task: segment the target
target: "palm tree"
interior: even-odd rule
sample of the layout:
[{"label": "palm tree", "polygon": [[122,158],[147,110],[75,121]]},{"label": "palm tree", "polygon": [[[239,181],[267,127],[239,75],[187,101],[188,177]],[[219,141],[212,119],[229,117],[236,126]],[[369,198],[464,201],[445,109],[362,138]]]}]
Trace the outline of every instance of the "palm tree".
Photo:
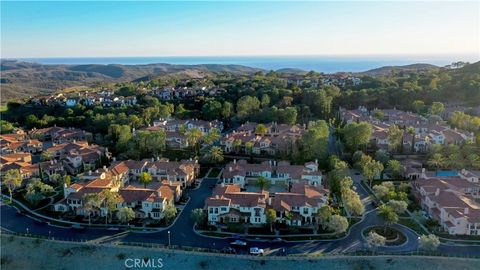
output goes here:
[{"label": "palm tree", "polygon": [[427,161],[427,163],[430,167],[434,167],[436,170],[437,172],[438,168],[445,166],[445,158],[439,153],[434,153],[431,158]]},{"label": "palm tree", "polygon": [[261,176],[257,178],[256,186],[260,188],[262,191],[266,189],[267,187],[268,189],[269,184],[268,180],[265,177]]},{"label": "palm tree", "polygon": [[223,155],[223,151],[220,147],[216,146],[212,146],[209,152],[209,159],[213,162],[222,162],[224,158]]},{"label": "palm tree", "polygon": [[239,151],[239,149],[242,144],[242,141],[239,139],[235,139],[232,144],[233,148],[236,150],[234,150],[237,154]]},{"label": "palm tree", "polygon": [[218,140],[220,137],[221,136],[219,130],[215,128],[214,128],[209,131],[209,132],[204,138],[205,143],[210,144],[211,144]]},{"label": "palm tree", "polygon": [[380,217],[384,219],[385,224],[384,229],[385,234],[386,232],[387,226],[390,226],[398,222],[398,216],[393,209],[393,208],[384,204],[378,208],[378,213]]},{"label": "palm tree", "polygon": [[188,130],[185,135],[186,135],[188,144],[194,147],[194,148],[197,155],[199,151],[198,146],[199,142],[203,135],[203,133],[197,128],[192,128]]},{"label": "palm tree", "polygon": [[411,151],[413,154],[415,147],[414,149],[415,143],[415,129],[413,127],[409,127],[408,129],[407,127],[407,133],[412,137],[411,146]]}]

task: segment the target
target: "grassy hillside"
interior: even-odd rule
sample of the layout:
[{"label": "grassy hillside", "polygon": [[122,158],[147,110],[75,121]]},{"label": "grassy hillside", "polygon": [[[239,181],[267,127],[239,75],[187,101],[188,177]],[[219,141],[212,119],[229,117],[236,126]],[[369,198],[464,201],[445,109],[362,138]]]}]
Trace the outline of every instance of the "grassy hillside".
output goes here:
[{"label": "grassy hillside", "polygon": [[88,86],[95,83],[102,82],[120,82],[146,80],[161,76],[177,76],[191,78],[199,78],[225,72],[236,74],[250,74],[259,71],[260,69],[253,68],[237,65],[181,65],[159,64],[137,65],[46,65],[35,63],[20,62],[12,60],[2,60],[0,73],[1,77],[1,98],[2,102],[12,99],[25,98],[25,97],[48,94],[66,88],[71,87]]},{"label": "grassy hillside", "polygon": [[359,73],[362,75],[373,76],[379,76],[390,75],[394,72],[409,71],[416,71],[414,72],[423,71],[429,71],[438,70],[439,68],[440,67],[433,65],[429,64],[417,63],[419,64],[415,64],[400,66],[386,66],[374,69]]}]

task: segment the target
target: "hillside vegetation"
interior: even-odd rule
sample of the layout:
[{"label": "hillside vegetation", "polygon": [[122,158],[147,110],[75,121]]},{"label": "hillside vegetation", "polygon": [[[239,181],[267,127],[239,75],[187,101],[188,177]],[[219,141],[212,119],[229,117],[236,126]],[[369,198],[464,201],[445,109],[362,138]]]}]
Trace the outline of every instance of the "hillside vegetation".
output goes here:
[{"label": "hillside vegetation", "polygon": [[50,94],[58,90],[70,87],[81,86],[89,86],[96,83],[111,82],[124,82],[145,80],[149,80],[161,76],[176,76],[184,78],[201,78],[221,73],[230,73],[240,75],[251,74],[261,70],[259,69],[236,65],[218,65],[214,64],[198,65],[181,65],[159,64],[137,65],[46,65],[35,63],[20,62],[12,60],[3,60],[1,63],[1,100],[6,101],[10,99],[19,99],[33,96]]}]

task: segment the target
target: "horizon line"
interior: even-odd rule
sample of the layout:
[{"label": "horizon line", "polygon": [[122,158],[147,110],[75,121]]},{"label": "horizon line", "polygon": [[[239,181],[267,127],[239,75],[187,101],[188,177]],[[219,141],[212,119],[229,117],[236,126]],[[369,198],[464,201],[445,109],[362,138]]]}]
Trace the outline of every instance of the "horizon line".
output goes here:
[{"label": "horizon line", "polygon": [[4,60],[27,59],[56,59],[73,58],[77,59],[94,58],[201,58],[205,57],[220,58],[234,57],[236,58],[259,57],[283,57],[287,58],[292,57],[336,57],[340,58],[357,57],[436,57],[434,58],[443,57],[474,57],[480,59],[480,52],[475,53],[468,53],[452,54],[448,53],[442,54],[438,53],[424,54],[408,54],[404,53],[394,54],[262,54],[240,55],[149,55],[105,56],[36,56],[30,57],[28,56],[0,57],[0,59]]}]

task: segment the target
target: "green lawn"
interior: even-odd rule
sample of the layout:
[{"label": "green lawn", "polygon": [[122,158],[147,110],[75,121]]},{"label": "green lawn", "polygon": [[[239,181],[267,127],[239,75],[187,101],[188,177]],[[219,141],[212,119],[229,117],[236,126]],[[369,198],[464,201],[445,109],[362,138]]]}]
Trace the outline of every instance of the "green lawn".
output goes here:
[{"label": "green lawn", "polygon": [[8,110],[8,109],[7,105],[0,105],[0,112],[4,112]]},{"label": "green lawn", "polygon": [[420,225],[418,225],[415,221],[410,218],[400,218],[398,222],[400,224],[406,226],[410,228],[416,232],[421,235],[423,234],[427,234]]}]

